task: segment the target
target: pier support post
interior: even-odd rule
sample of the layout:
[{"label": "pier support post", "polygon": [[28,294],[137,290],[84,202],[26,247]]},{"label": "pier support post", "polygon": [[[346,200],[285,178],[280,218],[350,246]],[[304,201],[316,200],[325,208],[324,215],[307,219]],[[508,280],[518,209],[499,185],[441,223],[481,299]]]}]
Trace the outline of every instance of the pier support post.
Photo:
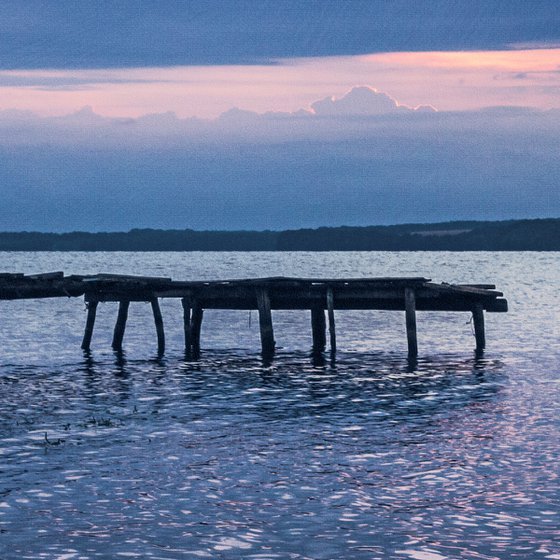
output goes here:
[{"label": "pier support post", "polygon": [[115,327],[113,336],[112,347],[114,350],[119,352],[122,351],[122,343],[124,335],[130,302],[127,300],[121,300],[119,303],[119,307],[117,321]]},{"label": "pier support post", "polygon": [[191,357],[192,347],[191,320],[191,302],[190,298],[184,297],[181,301],[183,309],[183,322],[184,332],[185,346],[185,350],[187,357]]},{"label": "pier support post", "polygon": [[87,307],[87,317],[85,330],[83,340],[81,346],[82,350],[90,350],[90,346],[94,327],[95,322],[98,303],[97,301],[90,301],[86,303]]},{"label": "pier support post", "polygon": [[273,355],[275,350],[275,345],[271,309],[269,294],[265,288],[258,288],[256,291],[258,312],[259,314],[260,334],[263,357],[264,356],[268,357]]},{"label": "pier support post", "polygon": [[324,351],[326,346],[326,326],[324,309],[321,307],[313,307],[311,310],[311,319],[313,343],[313,352],[319,353]]},{"label": "pier support post", "polygon": [[198,302],[194,302],[192,306],[191,322],[190,331],[191,341],[192,357],[198,358],[200,354],[200,342],[201,328],[203,317],[203,310]]},{"label": "pier support post", "polygon": [[417,336],[416,317],[416,303],[415,292],[413,288],[405,288],[405,305],[406,325],[408,349],[408,353],[409,357],[415,358],[418,354]]},{"label": "pier support post", "polygon": [[332,288],[329,287],[327,290],[327,298],[328,320],[329,326],[330,344],[330,348],[332,354],[336,353],[336,333],[335,328],[334,305],[334,296]]},{"label": "pier support post", "polygon": [[165,352],[165,337],[163,320],[159,303],[157,298],[151,300],[151,305],[157,334],[158,350],[159,356]]},{"label": "pier support post", "polygon": [[486,345],[485,334],[485,330],[484,313],[482,303],[478,303],[473,307],[472,311],[476,343],[476,351],[480,352],[484,349]]}]

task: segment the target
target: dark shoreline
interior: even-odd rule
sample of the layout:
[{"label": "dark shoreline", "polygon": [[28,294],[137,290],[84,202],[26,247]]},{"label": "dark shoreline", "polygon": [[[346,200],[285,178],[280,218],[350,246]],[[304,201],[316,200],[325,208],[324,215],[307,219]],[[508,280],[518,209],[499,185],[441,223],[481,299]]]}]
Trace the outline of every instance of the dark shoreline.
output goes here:
[{"label": "dark shoreline", "polygon": [[324,227],[320,228],[278,231],[213,231],[134,229],[127,232],[80,232],[58,233],[28,232],[0,232],[0,251],[274,251],[560,251],[560,218],[496,221],[461,221],[426,224],[407,224],[387,226],[347,227]]}]

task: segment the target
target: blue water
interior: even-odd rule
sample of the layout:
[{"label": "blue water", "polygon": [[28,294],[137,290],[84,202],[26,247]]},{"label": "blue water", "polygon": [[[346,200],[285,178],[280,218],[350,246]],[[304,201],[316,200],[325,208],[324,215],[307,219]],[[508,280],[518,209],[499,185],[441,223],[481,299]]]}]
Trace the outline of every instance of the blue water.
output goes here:
[{"label": "blue water", "polygon": [[178,558],[311,559],[560,559],[560,314],[557,303],[560,284],[560,253],[0,253],[0,271],[89,273],[108,272],[171,276],[175,279],[213,279],[272,275],[307,276],[427,276],[437,281],[496,283],[510,301],[509,314],[486,314],[488,350],[476,359],[469,313],[418,313],[420,358],[417,365],[407,362],[404,317],[398,312],[337,312],[338,356],[312,357],[309,318],[305,312],[274,312],[275,337],[280,349],[271,365],[261,362],[257,313],[206,311],[203,325],[201,360],[184,360],[181,306],[177,301],[162,302],[167,339],[167,354],[159,359],[150,305],[132,303],[122,356],[109,349],[117,304],[100,304],[90,355],[79,350],[86,313],[80,299],[0,302],[0,559]]}]

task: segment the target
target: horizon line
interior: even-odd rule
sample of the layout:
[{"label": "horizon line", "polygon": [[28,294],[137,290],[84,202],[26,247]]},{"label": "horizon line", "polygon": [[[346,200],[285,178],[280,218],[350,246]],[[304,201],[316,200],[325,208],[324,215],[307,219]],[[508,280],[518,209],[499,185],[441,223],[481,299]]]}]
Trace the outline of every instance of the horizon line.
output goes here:
[{"label": "horizon line", "polygon": [[0,235],[30,234],[51,235],[65,235],[78,234],[99,235],[108,234],[112,235],[117,234],[129,234],[135,232],[182,232],[205,233],[280,233],[298,231],[315,231],[323,229],[353,229],[386,228],[418,226],[436,226],[471,223],[474,224],[487,224],[491,223],[501,224],[509,222],[560,221],[560,217],[510,218],[498,219],[497,220],[465,219],[448,220],[437,222],[410,222],[387,224],[353,225],[330,225],[311,227],[290,228],[282,229],[233,229],[229,230],[209,229],[205,230],[188,228],[179,229],[175,228],[137,227],[128,230],[106,231],[90,231],[82,230],[60,231],[21,230],[17,231],[0,231]]}]

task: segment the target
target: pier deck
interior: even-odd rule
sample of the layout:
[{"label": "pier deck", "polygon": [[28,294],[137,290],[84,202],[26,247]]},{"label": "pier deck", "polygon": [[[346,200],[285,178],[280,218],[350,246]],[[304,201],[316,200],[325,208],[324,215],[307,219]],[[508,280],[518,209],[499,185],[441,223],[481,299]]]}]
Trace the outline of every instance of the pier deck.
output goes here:
[{"label": "pier deck", "polygon": [[159,305],[159,298],[181,298],[184,312],[185,348],[188,355],[197,356],[200,351],[200,335],[204,309],[217,309],[258,310],[263,355],[272,355],[275,349],[272,310],[310,310],[314,351],[323,352],[326,347],[327,319],[331,352],[336,351],[335,310],[387,310],[404,311],[409,355],[415,357],[418,352],[416,329],[416,311],[465,311],[473,314],[477,350],[482,351],[485,346],[484,312],[507,312],[507,302],[493,284],[438,284],[421,277],[354,278],[350,279],[298,278],[280,277],[210,281],[175,281],[170,278],[103,274],[88,276],[66,276],[61,272],[33,275],[0,273],[0,300],[64,297],[84,297],[88,310],[88,314],[82,348],[90,349],[98,302],[119,301],[119,310],[113,337],[113,349],[121,351],[130,302],[151,302],[156,328],[159,352],[163,354],[165,347],[163,320]]}]

